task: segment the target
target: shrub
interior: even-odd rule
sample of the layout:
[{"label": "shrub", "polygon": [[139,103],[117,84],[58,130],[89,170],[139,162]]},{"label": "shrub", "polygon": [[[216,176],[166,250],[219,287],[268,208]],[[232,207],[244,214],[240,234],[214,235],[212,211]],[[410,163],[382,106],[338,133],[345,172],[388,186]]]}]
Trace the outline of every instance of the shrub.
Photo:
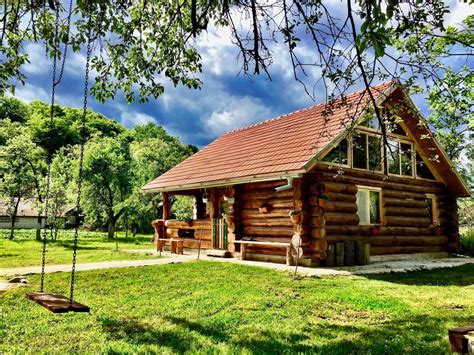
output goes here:
[{"label": "shrub", "polygon": [[474,228],[471,228],[462,233],[460,238],[461,252],[462,254],[467,255],[474,256]]}]

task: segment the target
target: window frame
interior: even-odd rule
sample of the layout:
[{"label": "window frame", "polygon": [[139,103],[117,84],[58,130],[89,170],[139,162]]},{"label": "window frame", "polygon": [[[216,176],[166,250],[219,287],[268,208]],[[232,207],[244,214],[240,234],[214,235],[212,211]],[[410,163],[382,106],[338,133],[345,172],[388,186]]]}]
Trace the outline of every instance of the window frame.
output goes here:
[{"label": "window frame", "polygon": [[[347,168],[352,169],[352,138],[350,135],[346,135],[339,140],[338,140],[337,144],[331,146],[325,154],[319,159],[319,163],[326,164],[324,165],[343,167]],[[338,147],[338,146],[344,139],[347,140],[347,164],[343,164],[334,162],[328,162],[323,160],[332,150]]]},{"label": "window frame", "polygon": [[[388,158],[390,153],[387,146],[385,147],[386,151],[385,158],[387,167],[387,171],[388,175],[407,178],[412,178],[416,179],[416,156],[415,151],[416,153],[414,142],[406,139],[403,139],[389,135],[387,135],[387,144],[389,140],[396,141],[398,144],[398,148],[399,152],[398,157],[399,170],[399,174],[391,173],[389,167]],[[411,175],[405,175],[401,174],[402,165],[401,162],[401,143],[410,145],[411,149]]]},{"label": "window frame", "polygon": [[432,214],[430,222],[430,226],[433,227],[439,226],[439,220],[438,209],[437,205],[436,194],[430,193],[426,193],[425,195],[426,199],[431,199],[431,206]]},{"label": "window frame", "polygon": [[[427,164],[427,163],[420,153],[417,150],[415,153],[415,179],[420,180],[422,180],[434,182],[439,181],[436,175],[433,171],[430,166],[430,164]],[[418,166],[417,162],[416,155],[419,155],[421,160],[422,160],[428,170],[429,170],[433,177],[433,179],[418,176]]]},{"label": "window frame", "polygon": [[[353,159],[354,155],[353,153],[354,145],[353,146],[354,135],[351,135],[350,140],[350,155],[351,159],[350,164],[351,169],[362,171],[372,172],[379,173],[384,173],[384,154],[383,139],[382,135],[373,132],[365,131],[359,129],[359,134],[366,134],[365,144],[366,142],[366,155],[367,167],[366,169],[362,168],[355,167]],[[373,170],[369,169],[369,136],[377,137],[381,139],[380,150],[380,155],[381,159],[380,164],[380,170]]]},{"label": "window frame", "polygon": [[368,191],[370,197],[370,192],[377,192],[379,195],[378,203],[379,217],[380,221],[375,223],[370,222],[370,199],[371,198],[367,199],[366,207],[366,211],[369,213],[368,218],[369,222],[361,222],[360,220],[359,213],[359,209],[357,209],[357,214],[359,218],[359,225],[366,226],[378,226],[383,225],[383,220],[382,195],[382,188],[362,185],[356,185],[357,189],[356,195],[357,197],[357,192],[361,191],[360,190],[364,191]]}]

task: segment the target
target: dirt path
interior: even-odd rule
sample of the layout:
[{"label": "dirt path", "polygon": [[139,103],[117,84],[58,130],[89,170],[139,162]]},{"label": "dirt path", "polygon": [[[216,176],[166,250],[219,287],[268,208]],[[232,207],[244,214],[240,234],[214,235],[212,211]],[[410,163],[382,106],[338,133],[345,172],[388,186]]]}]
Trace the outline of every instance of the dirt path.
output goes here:
[{"label": "dirt path", "polygon": [[[195,258],[189,255],[179,255],[173,254],[165,258],[140,260],[130,260],[112,261],[88,263],[81,263],[76,265],[76,271],[86,271],[102,269],[117,268],[134,267],[154,265],[160,265],[186,261]],[[41,266],[27,266],[29,267],[9,268],[4,268],[0,269],[0,277],[5,278],[17,275],[37,274],[41,273]],[[45,270],[46,273],[63,272],[71,272],[71,264],[65,265],[46,265]]]},{"label": "dirt path", "polygon": [[[302,275],[311,276],[338,275],[377,274],[395,272],[403,272],[416,271],[458,266],[471,263],[474,263],[474,258],[450,257],[446,255],[422,254],[418,255],[385,257],[373,257],[371,264],[364,266],[325,268],[322,267],[318,268],[298,267],[298,273]],[[196,260],[196,254],[175,255],[164,251],[163,258],[158,259],[113,261],[89,263],[77,264],[76,271],[83,271],[114,268],[139,267],[141,266],[160,265],[185,262]],[[203,254],[201,256],[201,260],[208,260],[220,262],[229,262],[238,264],[254,266],[289,272],[294,272],[295,267],[290,267],[283,264],[265,262],[243,261],[236,258],[229,258],[225,259],[219,258],[209,257]],[[37,274],[41,272],[41,267],[36,266],[32,267],[25,267],[4,269],[0,269],[0,278],[6,278],[17,275]],[[59,272],[70,272],[72,265],[47,265],[45,271],[46,273]],[[151,252],[142,250],[139,252]]]}]

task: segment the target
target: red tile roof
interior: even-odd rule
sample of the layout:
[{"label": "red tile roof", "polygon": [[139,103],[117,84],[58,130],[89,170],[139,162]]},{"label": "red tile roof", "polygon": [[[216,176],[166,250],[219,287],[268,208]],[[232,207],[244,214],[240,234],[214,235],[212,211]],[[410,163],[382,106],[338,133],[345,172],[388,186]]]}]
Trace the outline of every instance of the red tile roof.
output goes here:
[{"label": "red tile roof", "polygon": [[[246,127],[227,132],[206,147],[143,187],[143,190],[170,191],[194,187],[201,185],[210,186],[214,183],[222,183],[228,180],[250,179],[257,176],[272,176],[285,175],[291,172],[304,172],[306,164],[323,148],[342,132],[346,126],[368,106],[370,98],[367,91],[363,90],[347,95],[343,98],[339,98],[328,104],[324,103],[319,104]],[[372,93],[376,99],[392,86],[392,82],[386,82],[372,87]]]}]

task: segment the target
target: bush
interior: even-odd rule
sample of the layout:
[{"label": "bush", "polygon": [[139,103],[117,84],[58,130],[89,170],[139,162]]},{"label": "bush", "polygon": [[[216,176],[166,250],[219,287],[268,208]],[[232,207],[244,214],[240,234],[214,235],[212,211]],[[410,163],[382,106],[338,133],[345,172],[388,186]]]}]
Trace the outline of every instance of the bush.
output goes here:
[{"label": "bush", "polygon": [[176,196],[176,199],[171,208],[171,212],[172,216],[178,220],[185,221],[193,219],[193,198],[189,196]]},{"label": "bush", "polygon": [[460,241],[461,249],[461,253],[465,255],[474,256],[474,228],[472,228],[465,231],[465,232],[461,234]]}]

